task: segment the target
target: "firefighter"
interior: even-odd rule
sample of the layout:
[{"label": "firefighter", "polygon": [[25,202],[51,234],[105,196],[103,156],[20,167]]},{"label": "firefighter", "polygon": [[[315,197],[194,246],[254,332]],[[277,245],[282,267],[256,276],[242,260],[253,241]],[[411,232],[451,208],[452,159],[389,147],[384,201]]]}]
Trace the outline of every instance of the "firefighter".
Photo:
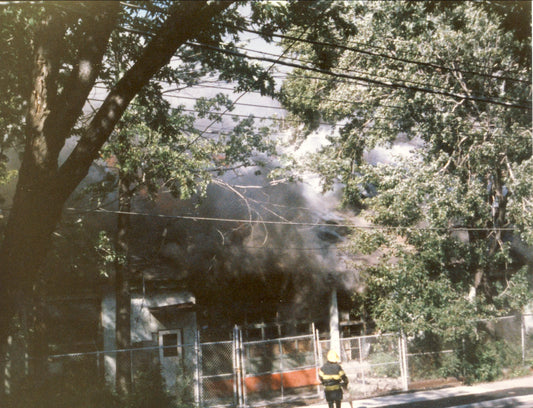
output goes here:
[{"label": "firefighter", "polygon": [[319,371],[319,378],[324,387],[325,395],[329,408],[333,408],[335,403],[335,408],[340,408],[343,395],[342,388],[346,388],[348,384],[348,379],[340,364],[340,359],[338,353],[331,349],[327,354],[327,362],[323,365]]}]

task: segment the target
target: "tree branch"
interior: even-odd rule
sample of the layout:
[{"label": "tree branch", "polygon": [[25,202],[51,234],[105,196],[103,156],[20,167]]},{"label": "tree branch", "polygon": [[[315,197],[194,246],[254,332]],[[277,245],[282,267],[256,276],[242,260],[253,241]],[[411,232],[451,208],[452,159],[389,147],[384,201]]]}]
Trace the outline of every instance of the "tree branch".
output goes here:
[{"label": "tree branch", "polygon": [[61,167],[57,187],[68,196],[86,175],[91,164],[98,154],[99,149],[108,138],[116,124],[135,95],[147,84],[150,79],[160,68],[169,63],[170,59],[179,47],[187,41],[193,38],[210,25],[212,18],[231,5],[234,1],[220,1],[208,4],[206,1],[182,2],[182,7],[175,7],[163,25],[147,46],[143,54],[110,92],[84,134],[69,157]]},{"label": "tree branch", "polygon": [[47,123],[45,133],[49,134],[56,139],[59,149],[63,146],[65,140],[69,135],[72,128],[75,124],[100,71],[101,63],[120,10],[120,2],[106,2],[102,5],[99,1],[99,13],[84,17],[81,30],[84,36],[84,46],[80,48],[77,64],[73,70],[69,79]]}]

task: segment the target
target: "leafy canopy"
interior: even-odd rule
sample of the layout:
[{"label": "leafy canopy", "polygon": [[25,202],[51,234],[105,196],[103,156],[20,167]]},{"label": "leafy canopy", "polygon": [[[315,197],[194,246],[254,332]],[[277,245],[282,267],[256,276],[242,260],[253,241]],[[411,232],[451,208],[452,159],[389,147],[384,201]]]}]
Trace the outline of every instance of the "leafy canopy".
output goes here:
[{"label": "leafy canopy", "polygon": [[[306,121],[308,132],[324,121],[341,126],[339,132],[329,137],[329,144],[307,163],[322,173],[325,189],[340,181],[344,187],[344,204],[359,211],[376,225],[384,227],[369,234],[354,230],[354,251],[381,254],[381,263],[363,270],[367,286],[359,306],[385,329],[404,328],[409,334],[426,327],[450,327],[483,314],[507,313],[521,308],[527,301],[527,254],[516,249],[518,240],[533,245],[532,200],[531,66],[530,61],[530,34],[509,28],[507,17],[516,12],[515,6],[501,2],[494,8],[472,2],[351,2],[351,14],[358,31],[346,39],[333,33],[318,39],[322,46],[329,45],[337,55],[326,71],[309,73],[304,67],[294,70],[283,85],[282,96],[286,107],[296,116]],[[367,152],[376,147],[393,147],[398,140],[411,143],[413,152],[405,161],[398,158],[384,163],[366,163]],[[299,43],[294,55],[307,63],[317,65],[318,54],[314,40]],[[520,294],[513,303],[508,296],[512,290]]]}]

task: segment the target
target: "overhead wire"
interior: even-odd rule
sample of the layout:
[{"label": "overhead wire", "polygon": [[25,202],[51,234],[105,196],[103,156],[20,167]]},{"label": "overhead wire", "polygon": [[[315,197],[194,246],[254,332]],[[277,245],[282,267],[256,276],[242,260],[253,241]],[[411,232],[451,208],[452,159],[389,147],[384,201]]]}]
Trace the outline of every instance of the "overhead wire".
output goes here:
[{"label": "overhead wire", "polygon": [[[208,47],[212,49],[216,48],[216,51],[228,53],[247,58],[265,60],[275,63],[283,64],[280,58],[287,58],[283,54],[281,55],[272,54],[254,50],[246,49],[251,52],[262,53],[264,56],[268,54],[277,56],[277,60],[273,61],[265,58],[249,56],[245,54],[235,52],[203,44],[194,44],[196,45]],[[489,103],[494,103],[505,106],[519,107],[525,109],[531,109],[531,107],[527,107],[523,105],[507,104],[500,101],[496,101],[485,98],[473,97],[466,95],[458,95],[446,92],[440,94],[442,94],[463,99],[469,99],[478,100]],[[302,66],[297,66],[300,68],[321,72],[330,75],[351,78],[350,76],[323,70]],[[286,36],[276,34],[274,35],[281,38],[288,39],[294,42],[299,41],[310,42],[300,37]],[[228,114],[229,108],[227,108],[225,112],[211,112],[211,114],[219,115],[223,116],[225,114],[235,117],[243,117],[246,115]],[[276,118],[256,117],[259,119],[283,120],[293,122],[300,122],[296,120]],[[368,81],[371,83],[379,84],[379,82],[369,78],[363,78],[357,77],[356,80]],[[383,83],[380,85],[397,88],[403,86],[399,84],[389,83]],[[247,104],[250,106],[265,108],[284,109],[283,108],[260,105]],[[414,89],[425,91],[432,93],[441,93],[433,89]],[[334,44],[310,41],[313,43],[332,46],[338,46],[338,44]],[[447,68],[426,62],[425,64],[434,68]],[[150,35],[150,33],[144,32],[137,30],[132,30],[139,34],[146,35]],[[254,30],[242,29],[245,31],[261,34],[259,31]],[[402,62],[418,63],[422,63],[419,61],[406,60]],[[216,121],[215,119],[203,132],[207,131]],[[374,54],[381,57],[389,57],[383,54]],[[237,104],[242,95],[233,104],[232,106]],[[356,104],[358,102],[350,101],[346,101],[352,104]],[[169,95],[169,97],[177,98],[180,96]],[[352,51],[363,51],[356,49],[352,49]],[[328,123],[321,123],[325,125],[332,125]],[[340,46],[347,49],[350,47]],[[322,79],[324,78],[314,77],[318,79]],[[498,77],[498,79],[502,79],[504,77]]]},{"label": "overhead wire", "polygon": [[[531,84],[531,79],[508,77],[504,75],[480,73],[481,72],[471,71],[472,67],[482,69],[492,69],[494,66],[481,65],[471,61],[464,65],[466,61],[448,60],[445,62],[449,63],[458,64],[459,68],[450,68],[456,72],[475,75],[478,74],[482,76],[490,75],[495,79],[500,79],[527,83]],[[342,44],[315,41],[317,45],[325,45],[330,44],[333,46],[348,46],[353,45],[370,49],[381,50],[387,52],[391,51],[389,47],[368,42],[360,42],[349,39],[346,39],[346,45]],[[413,57],[409,58],[403,57],[406,61],[415,64],[432,64],[445,70],[449,68],[444,65],[426,61],[421,61],[413,58],[419,58],[421,55],[412,51],[402,49],[401,52],[404,55]],[[405,40],[398,37],[388,37],[387,40],[393,43],[409,43],[411,40]],[[510,74],[521,75],[522,73],[508,69],[501,68],[501,71]],[[403,58],[388,54],[384,54],[383,58]],[[250,19],[244,19],[251,25],[256,23]],[[269,35],[276,36],[285,34],[273,33],[268,33],[267,36]],[[260,32],[262,31],[256,30],[263,39],[266,36]],[[298,30],[294,30],[294,34],[298,34]],[[244,32],[245,28],[240,27]]]},{"label": "overhead wire", "polygon": [[[85,209],[68,207],[64,210],[72,215],[89,214],[127,215],[139,217],[186,220],[197,222],[203,221],[208,222],[261,224],[262,225],[278,225],[307,227],[349,228],[355,230],[405,231],[508,231],[514,231],[518,229],[517,227],[472,227],[460,226],[438,227],[406,226],[361,225],[350,223],[313,222],[283,221],[256,219],[247,219],[220,217],[211,217],[192,215],[173,215],[157,213],[151,213],[136,211],[130,211],[110,210],[102,208]],[[4,206],[0,211],[10,211],[10,208]],[[525,230],[531,230],[531,226],[526,226]]]},{"label": "overhead wire", "polygon": [[441,227],[422,227],[390,226],[368,225],[363,226],[349,223],[310,222],[283,221],[243,219],[219,217],[210,217],[190,215],[174,215],[151,213],[132,211],[126,211],[99,209],[94,209],[86,210],[74,208],[66,208],[67,211],[77,214],[91,213],[112,214],[119,214],[135,216],[196,221],[202,221],[232,223],[241,223],[281,225],[311,227],[351,228],[357,230],[397,230],[406,231],[408,230],[433,231],[512,231],[518,229],[515,227],[465,227],[461,226]]},{"label": "overhead wire", "polygon": [[[515,102],[504,102],[504,100],[513,101],[513,99],[498,97],[500,100],[493,99],[494,97],[475,96],[466,94],[458,94],[454,92],[447,91],[443,88],[436,87],[432,85],[428,87],[424,85],[424,87],[404,85],[409,82],[414,82],[395,78],[394,81],[401,81],[405,83],[387,82],[368,77],[355,76],[311,66],[308,66],[280,60],[283,55],[279,55],[276,60],[266,57],[253,56],[235,51],[213,46],[208,44],[201,43],[187,42],[187,45],[205,48],[215,51],[243,58],[267,62],[321,73],[335,77],[347,78],[359,81],[368,86],[375,85],[391,88],[400,88],[432,94],[438,94],[461,100],[467,100],[499,105],[511,108],[516,108],[528,110],[532,110],[531,105],[525,105]],[[153,35],[148,32],[144,32],[123,27],[124,30],[144,35]],[[380,78],[378,76],[371,74],[374,78]],[[528,99],[526,102],[531,103]]]},{"label": "overhead wire", "polygon": [[[440,70],[451,72],[455,72],[500,80],[505,80],[530,84],[533,82],[529,79],[515,78],[504,75],[492,74],[470,70],[464,67],[460,68],[446,66],[432,62],[416,60],[416,59],[395,56],[390,54],[378,53],[371,51],[342,44],[314,40],[277,33],[270,33],[267,35],[278,38],[317,45],[326,46],[338,49],[351,51],[372,56],[393,60],[400,62],[414,64]],[[348,43],[375,49],[381,49],[389,51],[386,47],[378,46],[374,44],[368,44],[352,41]],[[262,31],[240,27],[240,31],[256,34],[260,36],[266,35]],[[162,14],[169,14],[165,9],[158,9]],[[474,65],[479,68],[486,69],[486,66]],[[251,24],[256,23],[249,19],[245,19]],[[128,3],[122,2],[127,7]],[[300,31],[296,34],[302,34]],[[136,4],[134,7],[139,8]]]},{"label": "overhead wire", "polygon": [[327,75],[334,78],[342,78],[349,79],[361,82],[367,86],[375,85],[395,89],[403,89],[421,92],[431,94],[435,94],[450,97],[457,100],[466,100],[498,105],[509,108],[515,108],[527,110],[532,110],[532,106],[528,105],[523,105],[519,103],[513,103],[501,101],[489,98],[464,94],[458,94],[453,92],[436,90],[432,88],[411,86],[393,82],[388,82],[360,76],[350,75],[339,72],[335,72],[317,67],[311,67],[299,64],[281,61],[275,61],[271,58],[250,56],[246,54],[209,45],[200,43],[188,42],[189,45],[207,49],[238,57],[267,62],[275,62],[279,64]]},{"label": "overhead wire", "polygon": [[[207,97],[191,97],[182,95],[172,94],[175,90],[165,90],[163,93],[165,98],[166,97],[177,99],[191,100],[198,101]],[[240,102],[232,104],[234,105],[263,108],[268,109],[285,110],[285,108],[278,106],[273,106],[257,104],[245,103]],[[101,86],[96,86],[93,88],[102,89],[108,89]],[[226,88],[228,90],[235,88]],[[184,88],[187,89],[189,88]]]},{"label": "overhead wire", "polygon": [[[189,216],[182,216],[144,213],[138,212],[127,212],[104,210],[92,210],[87,212],[100,213],[126,214],[135,216],[158,217],[177,219],[186,219],[194,221],[203,221],[251,223],[291,225],[295,226],[318,227],[322,226],[333,227],[347,227],[357,229],[392,230],[432,230],[492,231],[496,230],[505,231],[515,230],[515,227],[483,228],[461,227],[440,228],[420,227],[397,227],[371,226],[359,226],[351,224],[309,223],[285,221],[256,220]],[[488,103],[493,103],[504,106],[531,109],[522,105],[512,104],[506,104],[498,101],[486,100],[479,98],[468,97],[465,95],[457,95],[450,93],[441,93],[444,95],[470,100],[479,100]],[[280,63],[279,61],[274,61],[270,59],[253,57],[227,50],[221,49],[204,44],[198,44],[188,43],[194,46],[207,47],[215,51],[227,53],[242,57],[257,59],[269,62]],[[433,90],[427,89],[418,89],[390,83],[383,83],[367,78],[353,78],[371,83],[388,87],[414,89],[431,93],[440,93]],[[337,77],[352,79],[350,76],[319,69],[301,66],[288,65],[295,67],[314,71]],[[68,211],[83,212],[78,209],[67,208]],[[498,79],[505,79],[528,82],[510,78],[498,77]],[[422,65],[435,68],[434,64],[428,63]],[[406,62],[422,64],[423,63],[412,61],[403,61]],[[124,5],[128,3],[120,2]],[[208,130],[207,127],[204,132]]]},{"label": "overhead wire", "polygon": [[[259,120],[287,123],[293,123],[301,125],[307,124],[304,120],[291,118],[271,116],[260,116],[253,114],[240,114],[227,111],[224,112],[216,111],[211,112],[207,112],[206,115],[215,115],[221,118],[225,116],[237,118],[251,118]],[[318,125],[334,127],[344,127],[347,123],[322,122],[324,121],[318,123]],[[484,129],[488,127],[493,129],[498,127],[494,125],[469,124],[470,127]],[[200,98],[184,97],[177,95],[165,95],[166,97],[170,97],[178,99],[182,98],[189,100],[197,100]],[[371,125],[362,126],[376,130],[389,130],[388,128]],[[198,113],[197,109],[181,108],[181,111],[192,113]],[[514,138],[525,138],[529,139],[529,136],[515,133],[511,136]],[[206,132],[203,133],[218,134],[231,131],[229,130],[218,130],[220,131]],[[105,100],[93,97],[92,97],[87,99],[89,101],[102,102]],[[243,105],[253,106],[261,108],[270,108],[266,105],[245,104]],[[389,118],[372,115],[373,119],[389,119]],[[345,101],[348,103],[356,104],[356,102]],[[337,102],[345,102],[339,100]]]},{"label": "overhead wire", "polygon": [[[389,82],[376,79],[381,77],[370,73],[372,77],[351,75],[341,72],[324,69],[312,66],[308,66],[297,63],[283,61],[280,55],[275,59],[250,55],[231,50],[213,46],[208,44],[192,42],[185,43],[190,46],[208,49],[214,51],[242,58],[272,63],[308,71],[316,72],[327,75],[331,77],[349,79],[359,81],[360,85],[367,86],[375,85],[395,89],[404,89],[431,94],[435,94],[449,97],[460,100],[466,100],[498,105],[510,108],[517,108],[527,110],[532,110],[532,106],[519,103],[509,98],[497,97],[501,100],[493,99],[494,96],[487,97],[464,94],[460,94],[446,90],[447,88],[432,85],[414,86],[406,85],[406,83],[414,82],[396,78]],[[137,29],[133,31],[139,33]],[[151,35],[149,32],[144,34]],[[348,72],[351,70],[342,70]],[[359,73],[364,71],[355,71]],[[504,102],[506,100],[513,102]],[[531,103],[528,99],[526,102]],[[401,83],[394,81],[401,81]],[[389,79],[388,77],[382,77]]]},{"label": "overhead wire", "polygon": [[[368,77],[351,75],[319,68],[281,60],[281,55],[275,60],[271,58],[254,56],[227,49],[222,48],[203,43],[187,42],[186,44],[190,46],[204,48],[230,55],[242,58],[273,63],[299,69],[321,73],[331,77],[351,79],[360,82],[360,85],[367,86],[375,85],[395,89],[404,89],[431,94],[435,94],[449,97],[460,100],[466,100],[498,105],[510,108],[515,108],[527,110],[532,110],[532,106],[523,104],[516,102],[512,99],[499,97],[500,100],[493,99],[493,96],[489,97],[461,94],[450,91],[446,91],[447,88],[438,87],[416,86],[411,86],[404,84],[410,81],[395,78],[394,81],[402,81],[403,83],[383,81]],[[140,33],[138,30],[133,30],[125,28],[125,30]],[[377,78],[380,77],[373,74],[369,74]],[[505,102],[505,100],[510,101],[514,102]],[[531,103],[528,99],[526,102]]]},{"label": "overhead wire", "polygon": [[[404,83],[408,83],[412,84],[425,86],[426,84],[421,82],[392,77],[383,75],[379,75],[360,70],[345,68],[336,67],[336,69],[345,72],[351,72],[364,75],[396,81],[400,81]],[[260,51],[252,49],[245,47],[241,47],[235,46],[234,49],[260,54],[262,55],[277,56],[277,54]],[[314,63],[311,60],[293,57],[284,57],[283,60],[295,61],[299,63],[306,63],[310,64]],[[447,88],[441,86],[435,85],[431,85],[435,88],[439,89],[446,90]]]},{"label": "overhead wire", "polygon": [[[191,146],[197,140],[213,125],[223,116],[221,116],[217,119],[213,119],[211,123],[198,135],[191,140],[188,146]],[[234,105],[248,93],[245,91],[234,100],[230,106],[226,107],[225,111],[221,114],[223,115],[230,111]],[[275,61],[273,60],[271,65],[267,68],[267,72],[271,70],[275,66],[276,62],[280,60],[283,56],[294,44],[290,44]],[[304,30],[304,34],[305,33],[311,25],[310,25]],[[254,83],[254,86],[259,80],[258,78]]]},{"label": "overhead wire", "polygon": [[[505,80],[524,83],[531,84],[531,80],[516,78],[494,74],[489,74],[481,72],[467,70],[463,68],[458,68],[450,67],[430,62],[420,61],[374,52],[340,44],[326,42],[306,39],[302,39],[300,42],[317,45],[327,46],[334,48],[368,55],[410,64],[414,64],[444,71],[455,72],[501,80]],[[272,36],[279,38],[292,40],[293,36],[273,33]],[[258,34],[262,32],[255,30],[241,28],[242,31]]]}]

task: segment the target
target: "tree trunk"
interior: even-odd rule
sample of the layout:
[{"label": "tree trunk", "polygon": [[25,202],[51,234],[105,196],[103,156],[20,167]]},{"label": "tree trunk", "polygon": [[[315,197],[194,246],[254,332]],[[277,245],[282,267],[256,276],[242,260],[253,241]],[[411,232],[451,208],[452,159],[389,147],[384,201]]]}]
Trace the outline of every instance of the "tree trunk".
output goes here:
[{"label": "tree trunk", "polygon": [[[116,329],[115,327],[117,349],[122,350],[131,349],[131,304],[129,258],[128,254],[129,246],[128,242],[129,222],[129,213],[131,209],[132,194],[130,190],[130,184],[126,176],[121,174],[119,177],[119,210],[116,240],[115,281],[116,309]],[[117,392],[121,395],[129,395],[132,385],[131,354],[128,350],[123,352],[118,352],[116,360],[116,386]]]},{"label": "tree trunk", "polygon": [[[159,69],[168,63],[178,47],[195,36],[210,25],[211,19],[230,5],[232,1],[208,3],[204,1],[184,2],[182,7],[175,7],[159,31],[152,39],[139,59],[111,91],[93,119],[83,133],[73,152],[62,166],[58,168],[58,154],[68,134],[61,133],[71,131],[58,122],[65,121],[74,124],[76,118],[62,116],[66,111],[75,116],[79,114],[75,109],[61,110],[75,102],[85,101],[86,97],[71,83],[63,92],[64,96],[72,95],[74,99],[67,97],[52,103],[55,94],[58,54],[52,51],[63,39],[62,25],[49,21],[36,41],[36,68],[34,76],[34,89],[30,103],[26,147],[16,191],[0,251],[0,345],[4,345],[8,337],[10,323],[19,303],[26,298],[30,298],[32,286],[36,281],[36,274],[46,255],[51,235],[60,219],[63,206],[67,199],[87,174],[101,147],[106,141],[132,99]],[[100,48],[93,54],[94,62],[100,63],[110,34],[120,7],[119,2],[105,2],[115,11],[109,13],[110,21],[94,28],[106,34],[98,37]],[[99,69],[95,68],[84,89],[89,91]]]},{"label": "tree trunk", "polygon": [[33,286],[34,295],[31,304],[26,305],[31,309],[29,315],[29,326],[30,331],[28,341],[29,367],[29,372],[35,381],[43,381],[48,375],[47,359],[49,351],[49,335],[47,323],[48,317],[45,300],[44,285],[41,279]]},{"label": "tree trunk", "polygon": [[507,212],[507,203],[508,199],[503,190],[504,186],[502,180],[503,177],[501,169],[497,168],[490,178],[491,182],[488,200],[492,213],[492,224],[490,227],[494,230],[487,232],[469,232],[470,242],[474,242],[475,239],[490,240],[487,256],[489,260],[486,270],[479,267],[475,270],[473,284],[469,298],[472,300],[481,290],[483,294],[489,298],[493,296],[491,284],[489,285],[491,274],[494,270],[493,264],[491,259],[497,252],[503,241],[503,234],[501,228],[506,226]]},{"label": "tree trunk", "polygon": [[13,207],[4,234],[4,238],[0,252],[0,306],[2,311],[0,315],[0,344],[5,347],[13,316],[18,312],[21,316],[30,311],[32,307],[27,307],[34,299],[38,268],[48,249],[49,237],[60,217],[61,207],[56,196],[59,192],[51,185],[54,169],[53,158],[50,157],[48,148],[49,140],[44,133],[46,122],[49,117],[57,91],[56,84],[60,55],[60,45],[64,32],[64,27],[59,17],[51,13],[43,22],[36,35],[33,75],[34,82],[27,119],[25,152],[19,174],[19,178],[13,202]]}]

